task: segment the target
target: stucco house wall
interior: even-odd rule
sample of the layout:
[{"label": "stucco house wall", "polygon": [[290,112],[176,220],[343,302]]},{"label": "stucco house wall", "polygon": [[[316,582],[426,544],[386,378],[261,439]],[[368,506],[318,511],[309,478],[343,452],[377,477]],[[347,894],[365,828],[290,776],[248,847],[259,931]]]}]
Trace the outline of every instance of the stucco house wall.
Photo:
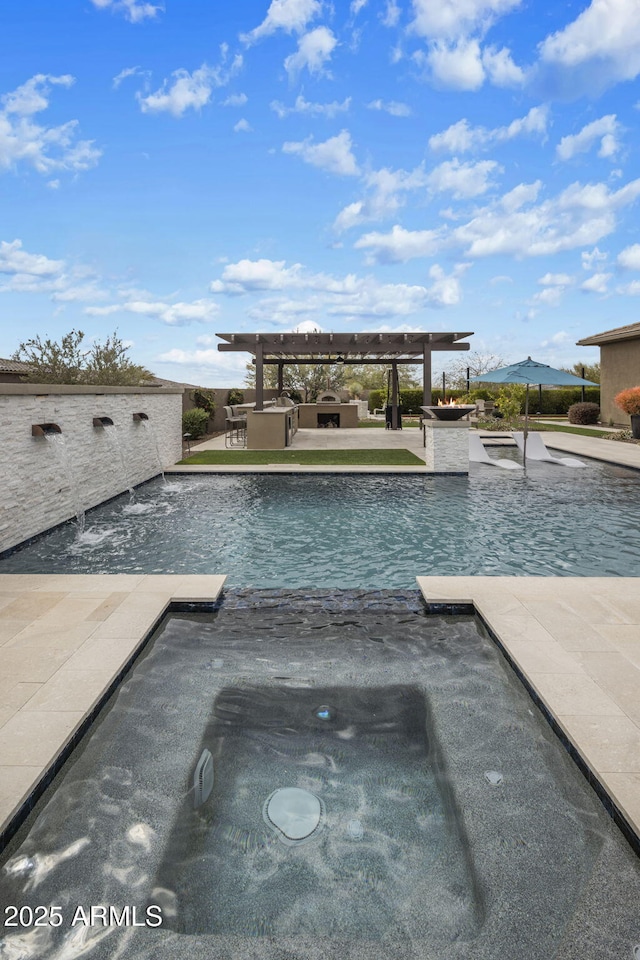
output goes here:
[{"label": "stucco house wall", "polygon": [[592,346],[596,345],[600,347],[601,365],[601,419],[603,423],[610,423],[622,427],[629,428],[630,422],[628,415],[615,405],[614,398],[621,390],[640,385],[640,323],[606,331],[578,341],[578,345]]}]

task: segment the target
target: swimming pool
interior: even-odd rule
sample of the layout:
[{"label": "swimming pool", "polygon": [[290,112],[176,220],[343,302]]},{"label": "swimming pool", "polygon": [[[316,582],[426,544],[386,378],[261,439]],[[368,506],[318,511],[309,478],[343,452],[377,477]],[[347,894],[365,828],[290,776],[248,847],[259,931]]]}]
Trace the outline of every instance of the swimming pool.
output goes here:
[{"label": "swimming pool", "polygon": [[[169,960],[194,957],[351,960],[479,960],[519,956],[532,960],[590,960],[631,955],[636,936],[640,875],[638,861],[501,658],[470,617],[427,616],[416,592],[228,591],[215,614],[178,614],[167,619],[85,743],[80,746],[16,839],[0,874],[1,899],[30,908],[57,903],[65,922],[61,926],[6,932],[5,955],[50,960],[75,956]],[[283,845],[264,819],[265,801],[280,787],[297,787],[322,799],[326,812],[318,834],[300,847]],[[136,908],[139,926],[69,926],[79,904]],[[211,796],[194,806],[194,771],[204,746],[212,752],[215,771]],[[144,926],[150,904],[162,910],[163,927]]]},{"label": "swimming pool", "polygon": [[192,475],[154,481],[136,490],[133,502],[127,494],[88,513],[85,532],[79,536],[74,522],[58,528],[0,560],[1,573],[224,573],[232,586],[277,587],[412,588],[417,574],[446,575],[623,576],[640,564],[640,473],[592,461],[578,473],[549,464],[531,464],[525,476],[472,464],[470,476],[350,475]]}]

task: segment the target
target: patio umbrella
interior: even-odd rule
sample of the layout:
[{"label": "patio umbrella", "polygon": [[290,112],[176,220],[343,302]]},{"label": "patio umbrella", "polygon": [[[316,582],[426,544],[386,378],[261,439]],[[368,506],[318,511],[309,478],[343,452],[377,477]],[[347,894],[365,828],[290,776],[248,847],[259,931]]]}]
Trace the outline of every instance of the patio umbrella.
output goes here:
[{"label": "patio umbrella", "polygon": [[525,360],[484,374],[469,378],[473,382],[506,383],[519,383],[526,384],[525,405],[524,440],[524,459],[526,465],[526,448],[528,429],[529,385],[577,386],[599,386],[596,383],[541,363],[534,361],[529,357]]}]

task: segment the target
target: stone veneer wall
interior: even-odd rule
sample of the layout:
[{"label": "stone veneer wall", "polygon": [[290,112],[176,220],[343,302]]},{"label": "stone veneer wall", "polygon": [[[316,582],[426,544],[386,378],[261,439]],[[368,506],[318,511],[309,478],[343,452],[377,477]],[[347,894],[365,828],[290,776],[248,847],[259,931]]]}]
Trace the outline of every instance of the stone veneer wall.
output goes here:
[{"label": "stone veneer wall", "polygon": [[[45,384],[0,384],[0,551],[7,549],[76,515],[79,508],[86,510],[158,474],[181,458],[182,391],[170,388],[82,387]],[[55,423],[61,428],[62,444],[31,435],[32,424]],[[115,426],[104,428],[93,426],[93,417],[109,417]],[[148,422],[134,422],[133,413],[147,413]]]},{"label": "stone veneer wall", "polygon": [[428,472],[461,473],[469,473],[469,421],[428,421],[424,420],[425,438],[425,454],[426,468]]}]

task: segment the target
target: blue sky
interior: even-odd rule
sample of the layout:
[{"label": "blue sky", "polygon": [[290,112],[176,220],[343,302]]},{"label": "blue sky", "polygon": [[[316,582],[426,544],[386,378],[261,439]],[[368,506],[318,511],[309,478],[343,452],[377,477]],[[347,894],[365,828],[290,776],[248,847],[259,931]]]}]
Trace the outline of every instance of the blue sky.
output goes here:
[{"label": "blue sky", "polygon": [[0,17],[0,356],[10,356],[22,340],[37,334],[57,338],[73,327],[103,341],[114,329],[131,345],[131,358],[164,377],[218,387],[242,384],[246,356],[217,354],[215,331],[280,331],[318,327],[325,331],[392,330],[473,330],[472,350],[516,361],[528,356],[556,365],[598,359],[597,350],[574,346],[578,338],[637,320],[640,286],[640,89],[640,0],[598,0],[557,4],[518,0],[244,0],[236,5],[199,0],[5,0]]}]

